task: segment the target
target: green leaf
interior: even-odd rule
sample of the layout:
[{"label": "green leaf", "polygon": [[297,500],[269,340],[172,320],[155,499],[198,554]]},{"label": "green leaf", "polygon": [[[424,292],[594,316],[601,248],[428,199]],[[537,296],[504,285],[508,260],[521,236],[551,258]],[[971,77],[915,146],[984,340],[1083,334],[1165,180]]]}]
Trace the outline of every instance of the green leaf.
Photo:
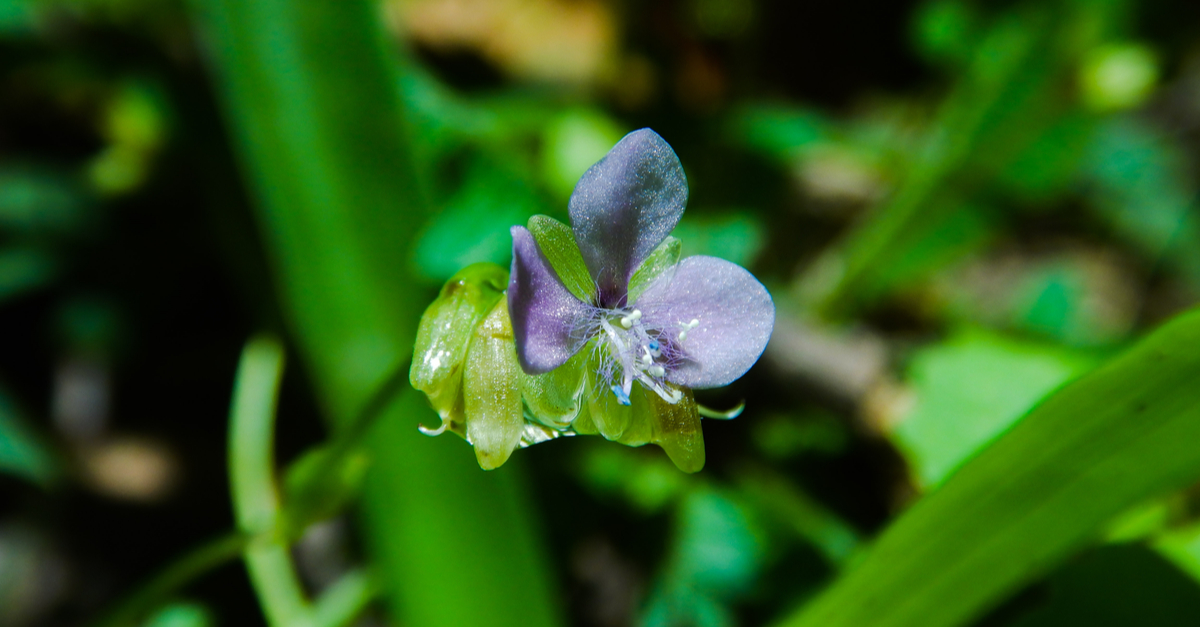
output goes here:
[{"label": "green leaf", "polygon": [[591,302],[596,290],[594,283],[579,250],[570,227],[547,216],[535,215],[529,219],[527,227],[535,239],[539,247],[563,283],[573,295],[585,302]]},{"label": "green leaf", "polygon": [[977,30],[978,16],[973,6],[961,0],[935,0],[919,5],[911,26],[911,36],[916,50],[930,60],[944,65],[957,66],[968,60],[977,40]]},{"label": "green leaf", "polygon": [[1066,625],[1086,625],[1090,627],[1121,627],[1135,625],[1162,627],[1189,627],[1200,623],[1200,589],[1186,574],[1145,547],[1137,544],[1103,546],[1053,574],[1047,584],[1047,601],[1009,625],[1013,627],[1060,627]]},{"label": "green leaf", "polygon": [[58,472],[53,458],[38,439],[27,429],[17,409],[5,394],[0,393],[0,472],[11,473],[44,484],[52,480]]},{"label": "green leaf", "polygon": [[1200,313],[1189,313],[1166,325],[1119,358],[1050,397],[1004,435],[948,479],[942,487],[915,504],[883,533],[860,562],[815,600],[782,623],[791,627],[901,627],[952,627],[976,618],[1023,584],[1040,575],[1090,540],[1111,518],[1149,498],[1188,485],[1200,476],[1200,365]]},{"label": "green leaf", "polygon": [[0,36],[11,37],[15,35],[27,35],[35,32],[36,23],[34,7],[35,3],[31,0],[0,0]]},{"label": "green leaf", "polygon": [[489,262],[507,265],[512,251],[510,228],[525,221],[543,207],[533,189],[517,175],[481,157],[476,157],[469,166],[462,185],[449,200],[443,210],[429,221],[415,245],[414,256],[417,274],[433,282],[441,282],[466,265],[478,262]]},{"label": "green leaf", "polygon": [[581,483],[598,494],[605,496],[619,496],[640,512],[648,514],[659,512],[683,494],[687,493],[692,479],[679,471],[660,454],[598,442],[587,450],[579,466]]},{"label": "green leaf", "polygon": [[195,603],[183,602],[176,602],[162,608],[144,622],[142,627],[209,627],[214,624],[213,617],[206,607]]},{"label": "green leaf", "polygon": [[1086,372],[1094,363],[1076,354],[1039,344],[1021,342],[979,331],[964,331],[946,342],[923,350],[914,357],[909,368],[909,381],[916,395],[916,404],[895,430],[894,439],[904,451],[920,482],[928,486],[937,485],[958,465],[1015,422],[1047,394],[1068,380]]},{"label": "green leaf", "polygon": [[581,176],[594,164],[606,155],[609,150],[620,140],[625,133],[613,120],[601,112],[593,109],[568,109],[558,115],[547,125],[542,138],[541,168],[545,183],[556,195],[564,199],[569,198]]},{"label": "green leaf", "polygon": [[821,114],[814,110],[798,108],[790,105],[763,104],[744,107],[733,115],[729,133],[737,140],[750,148],[788,164],[804,149],[825,138],[829,133],[830,122]]},{"label": "green leaf", "polygon": [[331,461],[330,454],[338,455],[339,451],[328,446],[320,446],[308,451],[288,466],[284,478],[284,492],[285,534],[289,537],[298,537],[310,525],[337,515],[355,498],[359,495],[370,464],[370,456],[362,449],[352,449]]},{"label": "green leaf", "polygon": [[680,259],[682,246],[680,240],[674,237],[668,236],[663,242],[656,247],[635,272],[630,279],[627,302],[634,303],[644,290],[665,271],[675,265]]},{"label": "green leaf", "polygon": [[1160,130],[1137,118],[1117,117],[1098,127],[1083,163],[1083,175],[1091,206],[1122,235],[1153,261],[1167,260],[1194,284],[1200,284],[1200,226],[1195,215],[1193,203],[1198,188],[1191,177],[1186,151],[1182,145]]},{"label": "green leaf", "polygon": [[89,209],[84,190],[75,177],[53,168],[22,166],[0,166],[0,229],[23,236],[46,237],[60,236],[78,232],[88,226]]},{"label": "green leaf", "polygon": [[642,623],[648,627],[667,627],[684,624],[699,627],[723,627],[734,624],[729,602],[751,591],[766,556],[764,538],[743,504],[708,487],[691,490],[680,503],[676,513],[677,525],[666,569],[650,599]]},{"label": "green leaf", "polygon": [[[398,93],[401,78],[396,41],[384,35],[377,4],[363,0],[296,2],[286,0],[192,0],[235,148],[254,199],[261,233],[279,291],[280,307],[334,430],[347,428],[379,385],[408,365],[420,316],[432,296],[410,276],[413,241],[430,214],[420,170],[414,162],[407,117]],[[416,427],[431,415],[424,397],[415,390],[404,390],[385,410],[364,440],[373,459],[361,502],[364,543],[373,568],[379,571],[383,598],[394,622],[412,627],[446,627],[462,625],[513,625],[545,627],[559,622],[548,571],[525,497],[519,463],[494,473],[481,473],[469,448],[455,438],[427,438]]]},{"label": "green leaf", "polygon": [[57,273],[57,261],[47,252],[37,248],[8,248],[0,251],[0,301],[39,287],[51,281]]}]

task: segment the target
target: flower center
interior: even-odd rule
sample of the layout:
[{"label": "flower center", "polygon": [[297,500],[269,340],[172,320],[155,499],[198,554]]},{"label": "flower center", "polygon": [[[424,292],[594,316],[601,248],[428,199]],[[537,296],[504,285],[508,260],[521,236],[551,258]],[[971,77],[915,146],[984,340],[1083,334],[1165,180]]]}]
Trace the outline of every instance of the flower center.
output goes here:
[{"label": "flower center", "polygon": [[683,397],[682,392],[666,383],[665,376],[682,358],[682,344],[686,339],[688,331],[699,325],[698,320],[678,324],[674,327],[663,328],[643,319],[642,313],[639,309],[626,310],[610,310],[599,311],[595,333],[603,364],[601,374],[614,383],[609,388],[622,405],[631,405],[630,393],[635,380],[670,404],[678,403]]}]

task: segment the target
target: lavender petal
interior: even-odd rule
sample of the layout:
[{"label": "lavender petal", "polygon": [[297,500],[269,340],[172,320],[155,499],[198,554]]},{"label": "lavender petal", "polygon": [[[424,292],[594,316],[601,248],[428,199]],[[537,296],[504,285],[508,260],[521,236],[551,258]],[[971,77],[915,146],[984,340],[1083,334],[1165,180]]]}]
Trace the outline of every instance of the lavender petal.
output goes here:
[{"label": "lavender petal", "polygon": [[569,210],[575,238],[590,273],[599,288],[600,304],[607,307],[622,305],[630,277],[649,254],[674,229],[684,210],[688,195],[687,181],[680,162],[671,147],[657,134],[648,128],[629,133],[582,176],[570,199]]},{"label": "lavender petal", "polygon": [[511,229],[513,241],[513,256],[508,293],[508,303],[519,362],[524,372],[531,375],[549,372],[566,362],[580,348],[580,342],[573,335],[579,321],[588,316],[588,307],[567,290],[538,247],[530,232],[523,227],[515,226]]},{"label": "lavender petal", "polygon": [[[722,387],[742,376],[760,357],[771,335],[775,311],[772,299],[762,284],[740,266],[715,257],[693,256],[680,261],[673,272],[666,272],[640,296],[634,307],[641,310],[645,324],[662,329],[677,362],[668,371],[665,378],[672,383],[692,388]],[[686,328],[694,319],[698,323],[692,328]],[[679,334],[685,331],[685,338],[679,341]]]}]

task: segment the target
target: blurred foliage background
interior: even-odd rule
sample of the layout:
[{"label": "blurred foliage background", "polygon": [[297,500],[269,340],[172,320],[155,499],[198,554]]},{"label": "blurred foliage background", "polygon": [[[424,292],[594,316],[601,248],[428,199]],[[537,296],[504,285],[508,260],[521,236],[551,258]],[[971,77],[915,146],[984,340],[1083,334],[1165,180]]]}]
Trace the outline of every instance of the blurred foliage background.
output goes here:
[{"label": "blurred foliage background", "polygon": [[[1182,0],[1071,0],[797,3],[778,0],[0,0],[0,625],[468,625],[718,627],[737,625],[1198,625],[1200,616],[1200,321],[1187,317],[1125,352],[1200,298],[1200,5]],[[578,177],[627,131],[651,126],[677,150],[690,180],[691,204],[676,232],[687,254],[718,255],[750,268],[772,291],[779,313],[765,358],[733,387],[697,394],[710,407],[747,406],[736,421],[705,421],[708,466],[698,475],[680,474],[658,448],[629,449],[594,438],[567,438],[520,451],[500,470],[484,474],[461,441],[419,435],[436,417],[404,383],[418,317],[447,277],[473,261],[509,262],[509,227],[541,213],[566,221],[566,202]]]}]

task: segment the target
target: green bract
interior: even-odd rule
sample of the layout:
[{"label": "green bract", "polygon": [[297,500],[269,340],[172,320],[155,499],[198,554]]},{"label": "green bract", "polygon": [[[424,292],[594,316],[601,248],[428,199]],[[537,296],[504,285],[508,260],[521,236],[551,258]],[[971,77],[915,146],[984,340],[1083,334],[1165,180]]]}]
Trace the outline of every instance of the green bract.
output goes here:
[{"label": "green bract", "polygon": [[[504,291],[509,273],[495,264],[481,263],[465,268],[448,281],[421,319],[410,376],[413,387],[425,393],[443,421],[437,429],[421,428],[432,436],[449,429],[473,444],[479,465],[486,470],[497,468],[507,460],[514,449],[566,435],[597,435],[630,446],[658,443],[681,470],[695,472],[703,468],[705,457],[697,405],[688,389],[679,403],[670,404],[635,382],[629,405],[621,405],[598,374],[600,355],[593,345],[586,346],[560,367],[540,375],[527,375],[519,365]],[[527,226],[565,286],[579,298],[590,298],[594,287],[569,227],[547,216],[533,216]],[[680,241],[669,237],[651,253],[630,281],[631,296],[637,294],[680,260]]]},{"label": "green bract", "polygon": [[508,280],[508,272],[495,264],[482,263],[469,266],[458,272],[443,287],[439,296],[426,310],[419,325],[410,373],[410,382],[414,388],[425,393],[442,420],[442,426],[465,436],[465,422],[462,417],[461,386],[464,361],[476,327],[501,298]]}]

